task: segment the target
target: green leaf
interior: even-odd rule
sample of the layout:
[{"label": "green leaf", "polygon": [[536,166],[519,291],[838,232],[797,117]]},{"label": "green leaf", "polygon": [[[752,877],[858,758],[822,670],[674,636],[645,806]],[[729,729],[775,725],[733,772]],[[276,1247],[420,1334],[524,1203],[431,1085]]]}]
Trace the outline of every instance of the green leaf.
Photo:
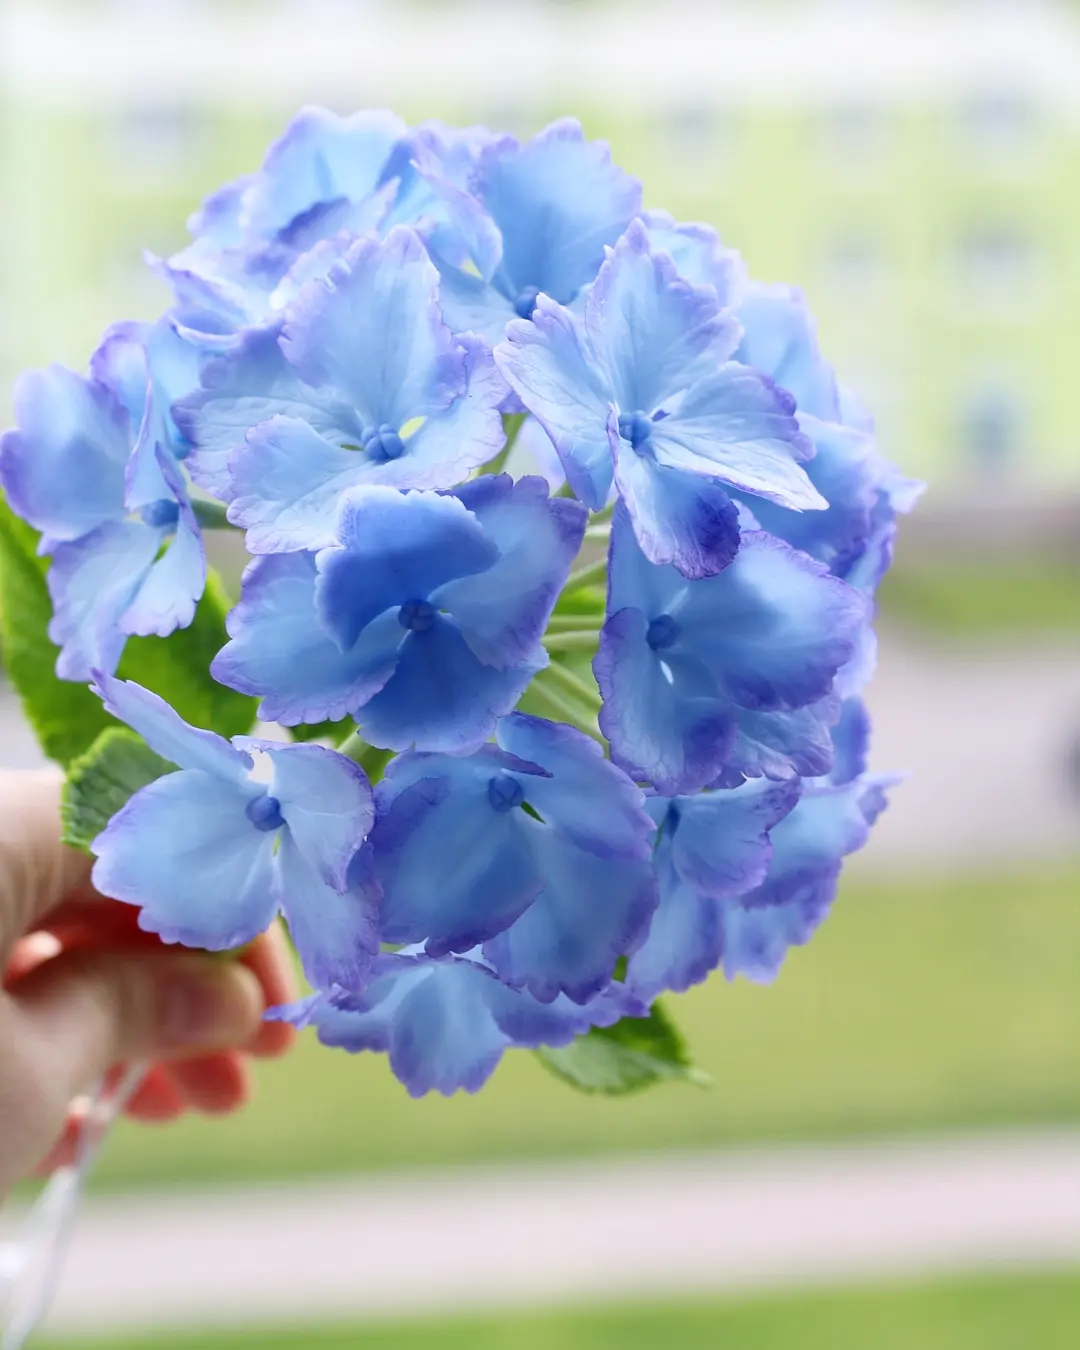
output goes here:
[{"label": "green leaf", "polygon": [[337,721],[326,721],[315,724],[301,724],[287,728],[293,742],[305,743],[316,740],[330,740],[333,745],[340,746],[355,730],[355,722],[347,717]]},{"label": "green leaf", "polygon": [[104,728],[116,724],[85,685],[61,680],[54,674],[58,649],[47,637],[53,609],[44,578],[50,560],[36,556],[38,534],[12,512],[0,498],[0,657],[45,754],[65,766],[89,747]]},{"label": "green leaf", "polygon": [[92,842],[104,829],[113,815],[122,808],[136,791],[177,767],[158,755],[134,732],[119,726],[108,728],[101,733],[90,748],[70,765],[62,799],[63,838],[65,843],[89,853]]},{"label": "green leaf", "polygon": [[647,1018],[625,1018],[610,1027],[593,1029],[564,1048],[543,1048],[536,1052],[539,1059],[553,1074],[583,1092],[621,1095],[640,1090],[662,1081],[685,1081],[700,1086],[710,1085],[711,1079],[693,1066],[682,1034],[659,1003],[655,1003]]},{"label": "green leaf", "polygon": [[197,727],[210,729],[225,737],[243,734],[250,730],[256,719],[257,700],[220,685],[210,676],[209,667],[213,658],[229,639],[224,622],[230,605],[218,575],[210,570],[205,591],[191,625],[164,638],[156,637],[130,638],[126,644],[118,671],[120,677],[133,680],[161,696],[187,721]]}]

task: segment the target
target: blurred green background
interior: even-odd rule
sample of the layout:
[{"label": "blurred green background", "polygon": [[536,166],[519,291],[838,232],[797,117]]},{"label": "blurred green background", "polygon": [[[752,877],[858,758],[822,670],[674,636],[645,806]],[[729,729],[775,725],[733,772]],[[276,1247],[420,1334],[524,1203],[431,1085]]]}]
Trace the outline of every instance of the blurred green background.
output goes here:
[{"label": "blurred green background", "polygon": [[[1080,437],[1073,408],[1080,246],[1074,211],[1080,171],[1080,23],[1067,5],[954,3],[746,4],[528,3],[125,3],[0,1],[0,422],[19,367],[56,359],[81,367],[107,322],[156,314],[166,298],[139,256],[181,246],[184,219],[217,183],[253,168],[301,101],[339,108],[390,104],[409,120],[483,121],[523,133],[571,111],[645,182],[648,204],[714,223],[760,279],[800,283],[820,319],[823,348],[879,419],[882,450],[932,489],[901,535],[898,564],[884,584],[879,768],[915,768],[877,843],[849,869],[831,918],[770,989],[715,980],[671,1003],[713,1088],[674,1086],[622,1101],[574,1096],[528,1055],[509,1056],[480,1097],[410,1101],[380,1059],[332,1054],[306,1038],[288,1062],[260,1066],[254,1106],[230,1121],[192,1119],[162,1130],[121,1126],[93,1179],[97,1192],[511,1160],[1080,1123]],[[147,1341],[160,1346],[360,1347],[711,1346],[902,1350],[1064,1349],[1077,1343],[1080,1285],[1074,1274],[1044,1274],[601,1312],[530,1313],[367,1330],[252,1332]],[[396,22],[422,60],[382,61],[368,47]],[[936,702],[933,691],[968,674],[980,697]],[[3,762],[17,762],[18,728],[3,719]],[[681,64],[706,52],[708,78],[684,78]],[[982,828],[959,828],[970,813],[986,812]]]}]

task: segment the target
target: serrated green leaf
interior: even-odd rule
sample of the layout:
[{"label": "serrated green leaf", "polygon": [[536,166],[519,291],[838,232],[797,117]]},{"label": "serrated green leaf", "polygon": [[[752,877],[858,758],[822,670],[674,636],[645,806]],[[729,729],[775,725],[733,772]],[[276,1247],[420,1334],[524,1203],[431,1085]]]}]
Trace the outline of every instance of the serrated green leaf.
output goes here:
[{"label": "serrated green leaf", "polygon": [[36,556],[38,534],[12,512],[0,498],[0,658],[46,756],[65,766],[88,748],[103,729],[116,724],[85,685],[60,680],[54,673],[58,649],[47,636],[52,607],[45,580],[49,559]]},{"label": "serrated green leaf", "polygon": [[659,1003],[655,1003],[646,1018],[624,1018],[610,1027],[593,1029],[564,1048],[543,1048],[536,1052],[539,1059],[555,1075],[582,1092],[623,1095],[666,1081],[686,1081],[703,1087],[711,1080],[693,1066],[682,1034]]},{"label": "serrated green leaf", "polygon": [[136,791],[165,774],[175,771],[176,766],[154,752],[138,735],[124,727],[114,726],[103,731],[90,748],[70,765],[62,799],[63,840],[69,845],[89,852],[91,843],[104,829],[113,815],[122,808]]},{"label": "serrated green leaf", "polygon": [[167,637],[142,637],[128,639],[118,670],[119,677],[133,680],[160,695],[187,721],[195,726],[212,730],[225,737],[244,734],[250,730],[256,718],[258,700],[218,684],[209,673],[210,662],[228,640],[224,622],[230,605],[218,575],[211,570],[208,575],[206,589],[190,626]]}]

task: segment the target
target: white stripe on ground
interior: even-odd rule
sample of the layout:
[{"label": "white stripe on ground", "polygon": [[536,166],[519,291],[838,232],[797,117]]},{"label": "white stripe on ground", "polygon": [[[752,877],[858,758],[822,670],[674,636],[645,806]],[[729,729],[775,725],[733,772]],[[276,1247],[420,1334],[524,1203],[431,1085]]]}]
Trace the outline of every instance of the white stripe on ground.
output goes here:
[{"label": "white stripe on ground", "polygon": [[85,1209],[50,1325],[54,1330],[88,1335],[167,1326],[371,1318],[451,1309],[808,1284],[957,1271],[1070,1265],[1080,1260],[1080,1133],[1050,1132],[909,1142],[656,1157],[329,1181],[240,1191],[223,1189],[96,1200]]}]

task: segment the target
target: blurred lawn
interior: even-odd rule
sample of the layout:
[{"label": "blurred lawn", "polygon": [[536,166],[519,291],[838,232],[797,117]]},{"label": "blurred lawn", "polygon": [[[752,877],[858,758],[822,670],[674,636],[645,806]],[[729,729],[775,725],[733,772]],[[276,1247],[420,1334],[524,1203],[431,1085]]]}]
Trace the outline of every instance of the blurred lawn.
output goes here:
[{"label": "blurred lawn", "polygon": [[716,1078],[711,1091],[675,1084],[628,1099],[584,1098],[557,1082],[528,1053],[511,1054],[479,1097],[408,1099],[380,1056],[352,1057],[320,1047],[309,1032],[290,1060],[261,1066],[258,1101],[230,1121],[196,1119],[161,1130],[124,1124],[110,1144],[95,1179],[98,1185],[256,1179],[283,1175],[779,1140],[958,1127],[1080,1120],[1080,863],[1039,872],[889,881],[849,875],[833,914],[809,946],[794,953],[775,986],[729,985],[720,977],[672,1003],[702,1067]]},{"label": "blurred lawn", "polygon": [[42,1341],[45,1350],[166,1350],[392,1350],[636,1350],[676,1347],[680,1350],[711,1350],[724,1345],[736,1350],[952,1350],[1075,1350],[1080,1322],[1080,1274],[1064,1273],[883,1288],[870,1288],[709,1303],[631,1306],[620,1310],[534,1312],[335,1330],[271,1330],[178,1336],[156,1333],[151,1339],[135,1341],[70,1342]]},{"label": "blurred lawn", "polygon": [[897,563],[883,581],[878,596],[881,615],[904,628],[949,638],[1055,634],[1080,635],[1080,564],[1052,556],[1009,558],[1000,562],[984,558],[931,559],[923,562],[902,553]]}]

